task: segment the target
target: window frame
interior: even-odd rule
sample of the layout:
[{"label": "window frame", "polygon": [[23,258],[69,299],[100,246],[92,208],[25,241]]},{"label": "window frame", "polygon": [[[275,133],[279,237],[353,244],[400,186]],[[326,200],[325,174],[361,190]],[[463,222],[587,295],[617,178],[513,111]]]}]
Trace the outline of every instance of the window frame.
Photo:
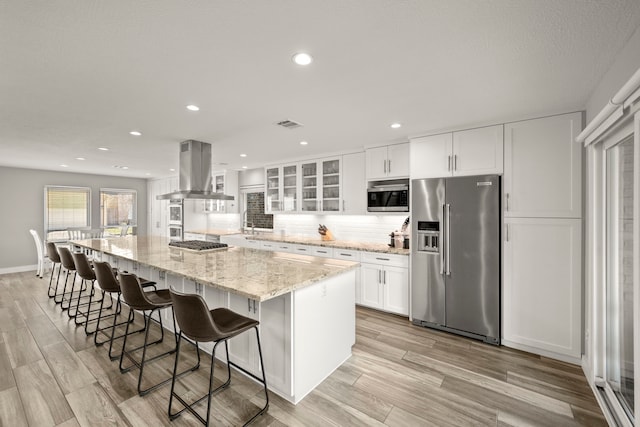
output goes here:
[{"label": "window frame", "polygon": [[138,191],[134,189],[120,188],[99,188],[99,200],[100,222],[100,228],[103,230],[116,227],[120,227],[123,225],[120,223],[111,225],[103,223],[103,199],[102,197],[104,193],[109,194],[132,194],[134,197],[133,210],[132,219],[126,224],[130,227],[137,227],[138,221]]},{"label": "window frame", "polygon": [[[91,187],[79,186],[51,185],[45,185],[43,195],[44,225],[43,223],[44,237],[45,241],[49,240],[49,233],[53,231],[65,231],[71,228],[84,229],[90,229],[92,222],[92,214],[91,210],[92,200],[92,191]],[[81,190],[87,193],[86,218],[87,226],[61,228],[49,230],[49,207],[48,203],[49,199],[49,191],[53,189],[62,189],[65,191],[71,192],[75,190]]]}]

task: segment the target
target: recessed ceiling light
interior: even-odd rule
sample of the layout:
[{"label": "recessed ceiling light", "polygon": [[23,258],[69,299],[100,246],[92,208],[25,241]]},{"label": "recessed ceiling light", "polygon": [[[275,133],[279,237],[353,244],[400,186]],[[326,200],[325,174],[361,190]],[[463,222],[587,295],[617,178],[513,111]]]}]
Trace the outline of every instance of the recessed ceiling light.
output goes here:
[{"label": "recessed ceiling light", "polygon": [[85,158],[81,157],[77,157],[76,160],[78,160],[82,161],[87,160]]},{"label": "recessed ceiling light", "polygon": [[109,148],[101,147],[99,147],[98,150],[105,151],[109,151]]},{"label": "recessed ceiling light", "polygon": [[169,171],[174,172],[175,172],[175,169],[174,168],[170,168]]},{"label": "recessed ceiling light", "polygon": [[241,154],[240,153],[240,157],[247,157],[247,154],[243,154],[245,153]]},{"label": "recessed ceiling light", "polygon": [[292,59],[294,63],[304,66],[309,65],[313,60],[313,59],[310,54],[305,53],[301,52],[293,55]]},{"label": "recessed ceiling light", "polygon": [[146,176],[151,176],[151,173],[145,173]]},{"label": "recessed ceiling light", "polygon": [[301,140],[300,145],[308,145],[308,142],[306,141],[302,141]]},{"label": "recessed ceiling light", "polygon": [[121,169],[122,169],[126,170],[130,168],[127,166],[122,166]]},{"label": "recessed ceiling light", "polygon": [[194,105],[187,105],[186,108],[191,111],[199,111],[200,108],[198,106]]},{"label": "recessed ceiling light", "polygon": [[63,164],[61,164],[60,167],[67,168],[68,166],[69,165]]},{"label": "recessed ceiling light", "polygon": [[142,135],[141,132],[137,131],[133,131],[129,132],[131,135],[136,136],[140,136]]},{"label": "recessed ceiling light", "polygon": [[247,166],[242,166],[242,169],[247,169]]},{"label": "recessed ceiling light", "polygon": [[403,125],[400,123],[395,122],[397,123],[392,123],[390,126],[391,128],[396,129],[401,127]]}]

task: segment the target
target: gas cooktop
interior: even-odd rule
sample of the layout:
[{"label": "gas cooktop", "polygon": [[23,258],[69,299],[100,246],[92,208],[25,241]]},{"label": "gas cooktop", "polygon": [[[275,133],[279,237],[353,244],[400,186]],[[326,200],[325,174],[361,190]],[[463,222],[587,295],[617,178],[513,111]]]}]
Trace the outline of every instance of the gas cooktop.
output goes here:
[{"label": "gas cooktop", "polygon": [[168,244],[170,246],[182,249],[201,252],[206,251],[223,250],[229,246],[224,243],[220,243],[204,241],[194,240],[188,240],[186,241],[172,241]]}]

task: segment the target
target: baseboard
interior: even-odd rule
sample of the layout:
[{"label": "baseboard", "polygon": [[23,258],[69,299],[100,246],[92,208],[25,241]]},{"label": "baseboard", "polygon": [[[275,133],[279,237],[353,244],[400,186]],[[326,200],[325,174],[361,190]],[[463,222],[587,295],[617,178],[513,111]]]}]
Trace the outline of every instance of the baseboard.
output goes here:
[{"label": "baseboard", "polygon": [[0,268],[0,274],[4,274],[17,273],[23,272],[34,271],[34,275],[38,267],[37,264],[33,264],[35,265],[29,265],[13,267],[5,268]]},{"label": "baseboard", "polygon": [[580,357],[574,357],[553,352],[517,343],[515,343],[502,339],[501,344],[507,347],[513,348],[531,353],[540,355],[546,357],[581,366],[582,365],[582,361]]}]

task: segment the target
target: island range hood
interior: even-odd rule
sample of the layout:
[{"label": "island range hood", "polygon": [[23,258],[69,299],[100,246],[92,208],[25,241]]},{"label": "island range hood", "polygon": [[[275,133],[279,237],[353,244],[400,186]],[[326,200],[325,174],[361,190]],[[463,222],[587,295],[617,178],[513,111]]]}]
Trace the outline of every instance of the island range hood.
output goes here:
[{"label": "island range hood", "polygon": [[180,143],[180,148],[179,191],[157,196],[157,200],[174,200],[193,199],[216,200],[234,200],[235,197],[212,191],[212,170],[211,166],[212,158],[212,149],[211,144],[194,140],[188,140]]}]

